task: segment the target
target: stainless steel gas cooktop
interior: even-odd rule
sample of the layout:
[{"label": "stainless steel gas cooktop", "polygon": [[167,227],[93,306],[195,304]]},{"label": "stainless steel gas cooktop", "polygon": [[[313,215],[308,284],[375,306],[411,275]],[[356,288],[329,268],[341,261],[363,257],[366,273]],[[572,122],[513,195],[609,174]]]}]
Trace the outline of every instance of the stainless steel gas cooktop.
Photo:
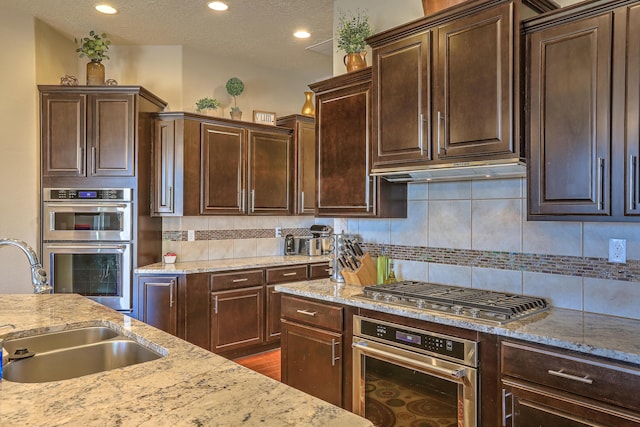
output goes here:
[{"label": "stainless steel gas cooktop", "polygon": [[472,319],[478,319],[496,324],[500,324],[519,319],[547,310],[547,303],[543,298],[492,291],[414,281],[405,281],[392,284],[366,286],[363,293],[353,296],[361,299],[420,309],[426,312],[435,312]]}]

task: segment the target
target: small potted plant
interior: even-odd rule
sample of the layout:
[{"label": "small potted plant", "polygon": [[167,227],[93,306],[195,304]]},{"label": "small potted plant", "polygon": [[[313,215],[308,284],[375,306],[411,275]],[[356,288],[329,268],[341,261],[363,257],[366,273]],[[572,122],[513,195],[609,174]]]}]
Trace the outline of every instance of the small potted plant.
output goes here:
[{"label": "small potted plant", "polygon": [[87,85],[104,85],[105,81],[105,69],[102,61],[106,59],[110,59],[106,53],[111,45],[111,41],[107,37],[106,33],[98,34],[91,29],[89,36],[79,39],[75,38],[75,43],[80,46],[76,50],[79,54],[79,58],[86,57],[91,61],[87,65]]},{"label": "small potted plant", "polygon": [[343,59],[348,72],[354,71],[366,67],[366,53],[365,49],[366,43],[365,39],[372,34],[368,16],[358,10],[353,14],[347,15],[341,11],[338,22],[338,37],[337,46],[339,50],[343,50],[346,54]]},{"label": "small potted plant", "polygon": [[163,256],[163,262],[167,264],[173,264],[176,262],[177,254],[174,252],[166,252]]},{"label": "small potted plant", "polygon": [[236,97],[243,93],[244,89],[244,83],[240,79],[236,77],[232,77],[227,81],[226,85],[226,89],[229,95],[233,97],[234,101],[234,105],[231,109],[230,114],[232,119],[241,120],[242,111],[237,106]]},{"label": "small potted plant", "polygon": [[213,115],[213,113],[221,104],[219,100],[208,97],[197,99],[196,106],[196,111],[204,114]]}]

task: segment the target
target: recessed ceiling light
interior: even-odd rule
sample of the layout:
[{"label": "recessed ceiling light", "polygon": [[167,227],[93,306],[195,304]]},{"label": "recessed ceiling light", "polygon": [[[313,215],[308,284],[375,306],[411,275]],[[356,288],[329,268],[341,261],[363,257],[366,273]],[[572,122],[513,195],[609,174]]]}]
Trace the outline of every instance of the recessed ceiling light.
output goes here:
[{"label": "recessed ceiling light", "polygon": [[114,8],[106,4],[100,4],[95,7],[95,9],[102,13],[107,14],[116,14],[117,12],[118,11]]},{"label": "recessed ceiling light", "polygon": [[213,10],[218,11],[225,11],[228,9],[228,5],[223,2],[219,1],[213,1],[209,3],[208,2],[208,7]]},{"label": "recessed ceiling light", "polygon": [[299,30],[294,33],[294,35],[296,38],[305,39],[310,37],[310,33],[304,30]]}]

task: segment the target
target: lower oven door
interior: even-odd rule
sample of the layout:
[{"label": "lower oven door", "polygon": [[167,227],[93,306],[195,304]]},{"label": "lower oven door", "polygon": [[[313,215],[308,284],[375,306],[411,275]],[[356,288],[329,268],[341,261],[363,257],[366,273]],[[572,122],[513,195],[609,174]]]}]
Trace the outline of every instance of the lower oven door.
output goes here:
[{"label": "lower oven door", "polygon": [[75,243],[71,244],[51,243],[44,243],[43,248],[44,267],[48,273],[51,285],[54,293],[78,293],[114,309],[127,311],[131,309],[131,281],[132,247],[131,243],[100,244],[96,243]]},{"label": "lower oven door", "polygon": [[372,341],[358,337],[353,337],[353,408],[354,412],[368,419],[378,426],[390,426],[409,425],[475,427],[477,423],[477,373],[476,369]]}]

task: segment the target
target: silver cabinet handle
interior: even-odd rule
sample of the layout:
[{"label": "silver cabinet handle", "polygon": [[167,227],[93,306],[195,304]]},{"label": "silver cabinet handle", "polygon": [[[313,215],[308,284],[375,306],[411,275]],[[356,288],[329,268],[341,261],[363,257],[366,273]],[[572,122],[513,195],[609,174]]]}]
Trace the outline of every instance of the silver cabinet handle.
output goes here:
[{"label": "silver cabinet handle", "polygon": [[305,194],[303,190],[301,193],[301,200],[299,210],[300,212],[304,212],[305,207],[304,200]]},{"label": "silver cabinet handle", "polygon": [[418,140],[420,151],[420,153],[421,157],[424,153],[423,134],[423,132],[424,114],[422,112],[419,116],[419,123],[418,136],[419,142]]},{"label": "silver cabinet handle", "polygon": [[168,189],[168,199],[166,204],[171,210],[173,207],[173,191],[172,186],[169,186]]},{"label": "silver cabinet handle", "polygon": [[237,279],[233,279],[232,282],[235,283],[248,281],[248,278],[241,278]]},{"label": "silver cabinet handle", "polygon": [[243,188],[241,191],[241,212],[244,212],[245,210],[245,191]]},{"label": "silver cabinet handle", "polygon": [[565,373],[562,369],[558,371],[552,370],[548,370],[548,374],[559,377],[587,384],[592,384],[593,382],[594,381],[587,376],[582,377]]},{"label": "silver cabinet handle", "polygon": [[170,285],[170,308],[173,307],[174,303],[175,282],[175,281],[176,280],[171,280]]},{"label": "silver cabinet handle", "polygon": [[444,114],[443,116],[439,110],[437,113],[437,151],[438,155],[440,155],[442,151],[441,144],[441,127],[440,123],[445,119]]},{"label": "silver cabinet handle", "polygon": [[251,212],[255,212],[255,189],[252,189],[251,192],[251,206],[250,208]]},{"label": "silver cabinet handle", "polygon": [[[513,415],[514,409],[513,407],[514,403],[513,398],[513,394],[502,388],[502,415],[503,419],[502,426],[504,427],[508,427],[513,425]],[[508,398],[511,402],[511,405],[507,405]]]},{"label": "silver cabinet handle", "polygon": [[629,210],[635,210],[637,203],[638,199],[637,194],[637,156],[631,155],[629,158],[629,194]]},{"label": "silver cabinet handle", "polygon": [[315,317],[317,313],[318,312],[310,312],[306,310],[301,310],[299,309],[295,311],[298,312],[296,313],[303,314],[308,316]]},{"label": "silver cabinet handle", "polygon": [[336,356],[336,346],[341,344],[338,341],[337,343],[335,339],[332,339],[331,348],[332,353],[331,358],[332,358],[331,363],[332,361],[332,366],[336,366],[336,361],[340,360],[340,356]]},{"label": "silver cabinet handle", "polygon": [[292,272],[288,273],[283,273],[283,276],[293,276],[297,275],[297,272]]},{"label": "silver cabinet handle", "polygon": [[218,297],[217,294],[214,298],[214,314],[218,315]]},{"label": "silver cabinet handle", "polygon": [[95,146],[92,146],[91,148],[92,166],[92,173],[95,174],[96,172],[96,153]]},{"label": "silver cabinet handle", "polygon": [[597,203],[597,210],[604,210],[604,202],[603,198],[604,188],[604,158],[598,156],[597,161]]}]

